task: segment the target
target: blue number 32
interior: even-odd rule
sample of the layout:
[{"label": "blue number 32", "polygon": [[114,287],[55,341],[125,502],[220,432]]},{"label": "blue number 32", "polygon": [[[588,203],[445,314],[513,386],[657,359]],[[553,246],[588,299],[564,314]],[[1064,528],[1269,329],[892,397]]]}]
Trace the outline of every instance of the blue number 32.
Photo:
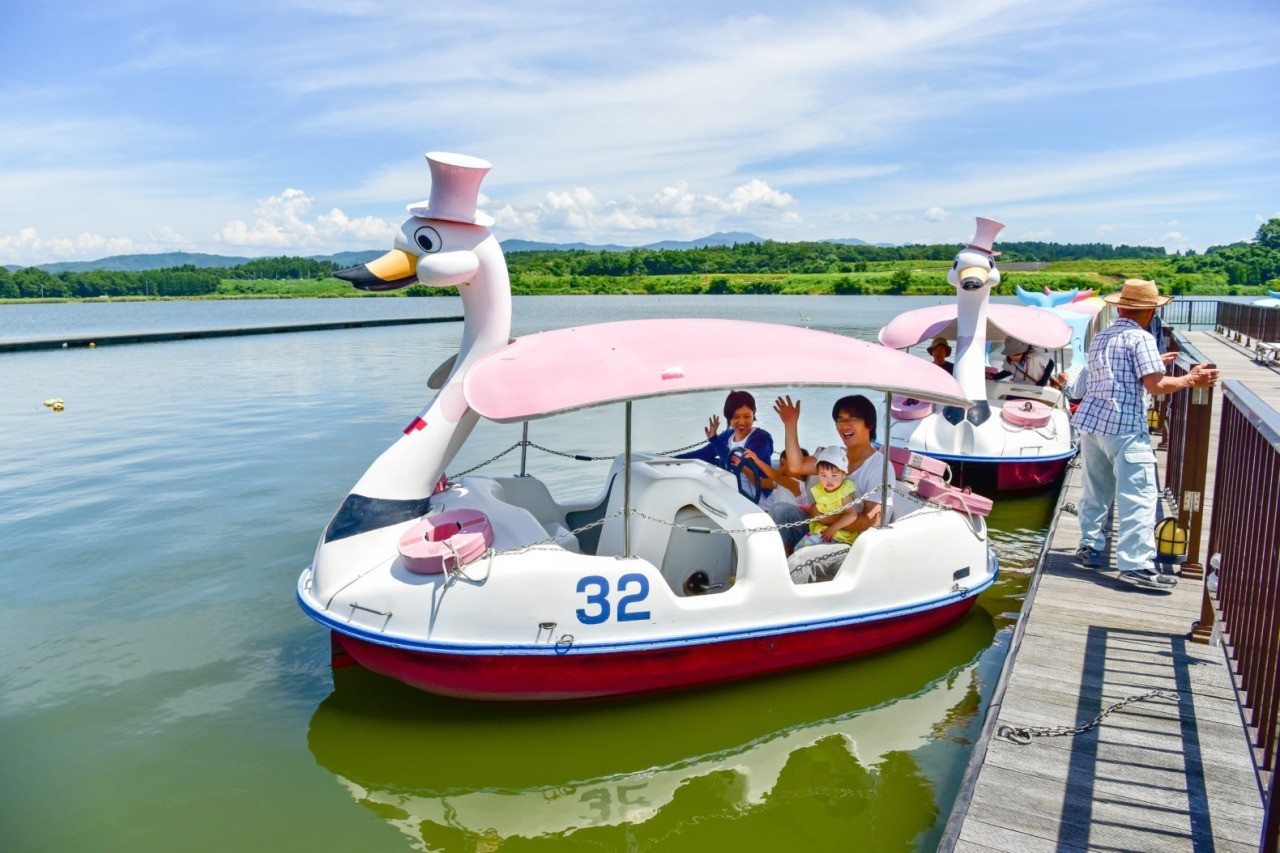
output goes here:
[{"label": "blue number 32", "polygon": [[[575,591],[586,594],[586,604],[594,609],[579,608],[576,612],[578,620],[584,624],[600,624],[609,620],[612,611],[609,599],[610,587],[608,579],[602,576],[593,575],[580,578]],[[647,598],[649,591],[649,582],[645,575],[638,573],[629,573],[618,578],[618,593],[624,593],[619,599],[617,605],[617,621],[639,621],[648,620],[651,615],[649,610],[629,610],[628,606],[637,604]],[[637,589],[633,592],[628,592],[628,588],[634,585]]]}]

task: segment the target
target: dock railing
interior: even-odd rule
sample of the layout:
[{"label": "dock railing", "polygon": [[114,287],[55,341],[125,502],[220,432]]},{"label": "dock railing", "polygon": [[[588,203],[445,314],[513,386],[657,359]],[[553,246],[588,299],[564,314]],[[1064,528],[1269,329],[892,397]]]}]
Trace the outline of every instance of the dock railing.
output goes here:
[{"label": "dock railing", "polygon": [[1215,615],[1221,619],[1218,628],[1226,645],[1225,653],[1233,675],[1267,811],[1260,850],[1275,852],[1280,838],[1280,787],[1277,783],[1277,724],[1280,711],[1280,513],[1276,512],[1280,491],[1280,414],[1236,379],[1224,382],[1208,552],[1215,556],[1208,562],[1217,574],[1217,613],[1209,599],[1212,582],[1206,584],[1206,612],[1196,627],[1197,639],[1212,628]]},{"label": "dock railing", "polygon": [[1166,327],[1201,328],[1212,328],[1220,323],[1218,319],[1218,307],[1221,303],[1215,300],[1206,300],[1176,299],[1175,301],[1160,308],[1159,313],[1162,322]]},{"label": "dock railing", "polygon": [[1280,341],[1280,309],[1245,304],[1218,302],[1215,324],[1219,331],[1230,336],[1246,346],[1251,346],[1256,342],[1275,343]]},{"label": "dock railing", "polygon": [[[1211,388],[1193,388],[1184,393],[1165,395],[1155,398],[1163,426],[1161,446],[1167,449],[1165,472],[1165,489],[1166,501],[1175,514],[1177,527],[1188,532],[1186,560],[1182,567],[1182,576],[1192,579],[1201,579],[1204,575],[1201,547],[1203,515],[1207,507],[1205,491],[1208,470],[1213,396]],[[1178,353],[1178,358],[1169,368],[1169,374],[1176,376],[1186,375],[1194,365],[1209,362],[1180,332],[1173,332],[1169,337],[1172,350]]]}]

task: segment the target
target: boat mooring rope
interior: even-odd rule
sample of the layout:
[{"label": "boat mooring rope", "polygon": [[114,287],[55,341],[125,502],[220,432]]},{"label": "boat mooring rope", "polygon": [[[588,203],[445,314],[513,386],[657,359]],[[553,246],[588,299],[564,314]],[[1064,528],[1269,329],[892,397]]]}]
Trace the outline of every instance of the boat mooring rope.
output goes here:
[{"label": "boat mooring rope", "polygon": [[1019,745],[1029,745],[1033,737],[1053,737],[1079,734],[1089,731],[1098,726],[1106,716],[1131,704],[1156,698],[1161,698],[1176,702],[1180,701],[1180,694],[1174,691],[1155,689],[1144,694],[1134,695],[1113,704],[1087,723],[1076,726],[1018,727],[1006,724],[998,727],[997,736]]}]

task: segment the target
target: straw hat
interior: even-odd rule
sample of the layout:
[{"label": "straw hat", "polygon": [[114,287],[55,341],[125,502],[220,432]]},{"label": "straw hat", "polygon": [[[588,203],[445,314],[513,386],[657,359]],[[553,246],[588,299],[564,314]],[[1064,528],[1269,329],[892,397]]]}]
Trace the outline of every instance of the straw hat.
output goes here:
[{"label": "straw hat", "polygon": [[1172,301],[1172,297],[1160,296],[1156,282],[1148,280],[1130,279],[1125,281],[1121,291],[1102,297],[1105,302],[1120,307],[1138,309],[1152,309],[1157,308]]},{"label": "straw hat", "polygon": [[949,347],[949,344],[946,338],[942,336],[933,338],[926,351],[931,352],[935,348],[941,345]]}]

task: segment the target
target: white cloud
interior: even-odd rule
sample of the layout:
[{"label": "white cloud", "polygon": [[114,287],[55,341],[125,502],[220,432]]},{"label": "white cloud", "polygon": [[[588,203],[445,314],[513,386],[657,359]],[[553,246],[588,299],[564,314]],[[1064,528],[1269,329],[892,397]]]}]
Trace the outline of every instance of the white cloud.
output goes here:
[{"label": "white cloud", "polygon": [[60,260],[101,257],[147,251],[163,251],[173,247],[160,242],[149,244],[139,244],[127,237],[115,237],[86,232],[73,237],[47,237],[40,235],[36,228],[24,228],[11,235],[0,235],[0,262],[11,264],[33,265]]},{"label": "white cloud", "polygon": [[369,216],[352,219],[337,208],[312,219],[308,218],[314,200],[302,190],[287,188],[279,195],[270,197],[258,203],[252,225],[243,220],[231,220],[213,238],[218,242],[237,247],[267,248],[277,250],[340,249],[352,242],[368,245],[392,240],[396,228],[380,218]]},{"label": "white cloud", "polygon": [[1170,231],[1158,239],[1158,244],[1170,248],[1182,249],[1188,246],[1190,242],[1186,236],[1177,231]]},{"label": "white cloud", "polygon": [[1040,229],[1021,233],[1018,238],[1019,240],[1028,241],[1048,242],[1053,240],[1055,236],[1055,232],[1050,229]]},{"label": "white cloud", "polygon": [[1104,224],[1096,227],[1095,230],[1099,235],[1106,235],[1111,233],[1115,231],[1114,226]]},{"label": "white cloud", "polygon": [[922,214],[922,218],[931,222],[940,222],[945,221],[950,218],[951,214],[950,212],[940,207],[935,206],[929,208]]},{"label": "white cloud", "polygon": [[576,237],[595,240],[610,239],[638,231],[652,231],[655,235],[704,234],[717,229],[744,227],[771,221],[793,224],[800,222],[796,199],[759,178],[732,188],[725,196],[694,191],[683,181],[643,197],[628,196],[616,199],[601,199],[586,187],[548,192],[534,205],[502,204],[494,214],[499,226],[523,237],[571,234]]}]

